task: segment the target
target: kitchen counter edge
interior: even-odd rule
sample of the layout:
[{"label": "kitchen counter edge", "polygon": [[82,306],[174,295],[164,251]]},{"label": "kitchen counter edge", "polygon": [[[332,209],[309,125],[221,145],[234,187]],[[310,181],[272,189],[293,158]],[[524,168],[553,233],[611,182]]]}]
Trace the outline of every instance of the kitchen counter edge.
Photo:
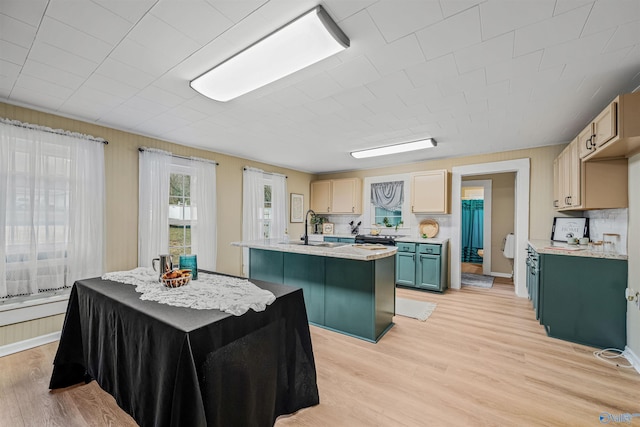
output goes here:
[{"label": "kitchen counter edge", "polygon": [[606,253],[589,250],[587,245],[578,245],[579,250],[575,250],[576,246],[574,245],[569,245],[565,243],[546,240],[528,240],[529,245],[539,254],[545,254],[560,255],[584,257],[624,260],[628,260],[628,256],[623,254],[615,253]]},{"label": "kitchen counter edge", "polygon": [[311,255],[329,257],[348,259],[363,261],[370,261],[385,258],[390,256],[394,256],[397,251],[397,247],[393,246],[388,246],[383,249],[376,250],[360,249],[352,244],[347,244],[335,247],[309,246],[294,244],[281,243],[283,240],[274,239],[272,240],[244,241],[240,242],[231,242],[232,246],[248,247],[249,248]]}]

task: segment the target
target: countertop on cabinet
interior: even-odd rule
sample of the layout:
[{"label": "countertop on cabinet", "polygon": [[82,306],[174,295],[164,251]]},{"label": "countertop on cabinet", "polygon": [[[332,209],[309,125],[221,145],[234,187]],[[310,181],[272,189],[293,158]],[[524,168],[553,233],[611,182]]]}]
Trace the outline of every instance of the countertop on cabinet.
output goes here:
[{"label": "countertop on cabinet", "polygon": [[431,244],[439,244],[441,245],[449,241],[449,238],[429,238],[413,237],[407,236],[396,239],[396,242],[420,243]]},{"label": "countertop on cabinet", "polygon": [[528,240],[529,245],[537,252],[540,254],[547,254],[573,256],[584,257],[625,260],[629,259],[627,255],[617,253],[601,252],[590,250],[588,245],[570,245],[566,243],[539,239]]},{"label": "countertop on cabinet", "polygon": [[393,246],[388,246],[378,249],[364,249],[358,245],[345,243],[329,244],[332,246],[305,245],[294,243],[284,243],[278,239],[264,239],[253,241],[232,242],[231,245],[256,249],[295,253],[310,255],[366,261],[370,261],[393,256],[397,252],[397,248]]}]

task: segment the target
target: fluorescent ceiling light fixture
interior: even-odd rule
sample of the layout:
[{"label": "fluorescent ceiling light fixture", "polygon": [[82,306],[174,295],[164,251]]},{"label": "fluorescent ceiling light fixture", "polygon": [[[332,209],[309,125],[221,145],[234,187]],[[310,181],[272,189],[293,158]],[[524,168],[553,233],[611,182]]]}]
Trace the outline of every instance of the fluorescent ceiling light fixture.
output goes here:
[{"label": "fluorescent ceiling light fixture", "polygon": [[225,102],[273,82],[337,53],[349,47],[350,41],[320,5],[294,20],[203,74],[190,82],[191,87],[203,95],[212,99]]},{"label": "fluorescent ceiling light fixture", "polygon": [[358,159],[378,156],[394,154],[418,150],[435,147],[437,143],[432,137],[427,139],[421,140],[399,144],[352,152],[350,153],[353,157]]}]

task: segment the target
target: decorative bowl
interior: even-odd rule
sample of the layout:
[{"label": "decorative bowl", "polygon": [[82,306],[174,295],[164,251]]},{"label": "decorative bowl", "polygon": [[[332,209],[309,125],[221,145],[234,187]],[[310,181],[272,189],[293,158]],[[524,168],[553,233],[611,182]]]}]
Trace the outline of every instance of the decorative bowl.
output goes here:
[{"label": "decorative bowl", "polygon": [[166,273],[161,277],[161,281],[165,287],[171,288],[175,288],[183,286],[189,283],[192,277],[191,270],[173,270]]}]

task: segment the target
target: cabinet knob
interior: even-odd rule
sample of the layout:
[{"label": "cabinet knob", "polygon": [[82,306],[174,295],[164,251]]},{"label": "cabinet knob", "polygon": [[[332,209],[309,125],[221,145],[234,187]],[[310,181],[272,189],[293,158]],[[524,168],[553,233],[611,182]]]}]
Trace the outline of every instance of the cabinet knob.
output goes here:
[{"label": "cabinet knob", "polygon": [[352,207],[352,213],[356,212],[355,211],[355,207]]},{"label": "cabinet knob", "polygon": [[553,202],[553,206],[556,207],[558,207],[558,200],[554,200]]},{"label": "cabinet knob", "polygon": [[327,212],[330,212],[330,207],[327,207]]}]

